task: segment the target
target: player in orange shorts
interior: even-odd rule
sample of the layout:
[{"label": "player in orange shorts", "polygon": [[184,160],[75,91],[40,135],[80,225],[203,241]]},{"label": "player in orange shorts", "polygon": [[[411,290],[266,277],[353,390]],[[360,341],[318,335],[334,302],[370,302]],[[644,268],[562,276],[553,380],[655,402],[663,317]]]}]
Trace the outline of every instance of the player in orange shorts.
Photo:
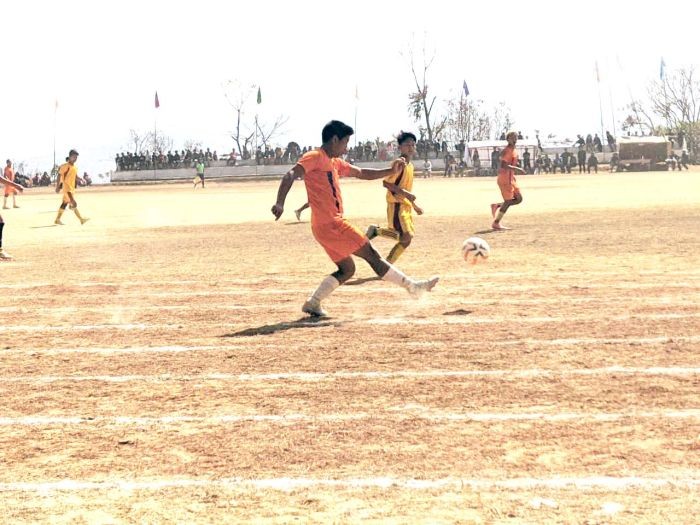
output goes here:
[{"label": "player in orange shorts", "polygon": [[285,174],[280,184],[277,199],[271,210],[277,221],[283,213],[285,199],[294,181],[303,176],[312,213],[311,220],[312,234],[338,268],[336,272],[326,277],[303,305],[302,311],[313,316],[322,317],[327,315],[320,305],[334,290],[353,276],[356,267],[351,255],[358,256],[366,261],[380,278],[404,287],[412,296],[417,297],[432,289],[438,281],[437,277],[426,280],[417,281],[407,276],[386,261],[372,246],[365,234],[343,217],[343,204],[339,181],[343,177],[354,177],[366,180],[374,180],[398,173],[405,165],[404,159],[396,159],[388,169],[364,169],[350,164],[339,158],[347,152],[347,144],[354,131],[350,126],[335,120],[325,125],[322,131],[322,146],[305,154],[290,171]]},{"label": "player in orange shorts", "polygon": [[[0,261],[8,261],[14,259],[3,250],[2,243],[2,238],[3,230],[5,225],[2,217],[0,214]],[[10,188],[19,192],[23,192],[23,187],[12,180],[7,179],[3,176],[0,176],[0,184],[4,185],[6,189]]]},{"label": "player in orange shorts", "polygon": [[[9,196],[12,196],[13,208],[20,208],[16,203],[16,195],[19,191],[13,187],[9,185],[5,185],[4,196],[4,202],[3,209],[9,209],[7,202]],[[11,160],[7,158],[6,165],[4,172],[4,178],[10,181],[14,182],[15,178],[15,173],[13,169]]]},{"label": "player in orange shorts", "polygon": [[509,229],[500,224],[500,222],[510,206],[522,203],[522,196],[515,177],[515,171],[524,175],[525,171],[517,165],[518,161],[518,157],[515,147],[518,137],[517,132],[511,131],[506,136],[508,144],[501,153],[500,164],[497,181],[502,196],[504,200],[501,204],[491,204],[491,212],[494,218],[492,225],[493,230],[501,231]]}]

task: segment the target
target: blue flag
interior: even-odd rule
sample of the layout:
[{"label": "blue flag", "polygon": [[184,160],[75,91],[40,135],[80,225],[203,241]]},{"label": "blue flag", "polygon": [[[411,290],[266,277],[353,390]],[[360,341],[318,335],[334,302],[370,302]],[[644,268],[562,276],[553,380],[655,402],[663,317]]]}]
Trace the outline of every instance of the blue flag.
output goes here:
[{"label": "blue flag", "polygon": [[660,64],[660,80],[664,80],[665,76],[665,68],[666,64],[662,56]]},{"label": "blue flag", "polygon": [[463,89],[466,97],[467,96],[469,95],[469,92],[466,81],[465,79],[463,82]]}]

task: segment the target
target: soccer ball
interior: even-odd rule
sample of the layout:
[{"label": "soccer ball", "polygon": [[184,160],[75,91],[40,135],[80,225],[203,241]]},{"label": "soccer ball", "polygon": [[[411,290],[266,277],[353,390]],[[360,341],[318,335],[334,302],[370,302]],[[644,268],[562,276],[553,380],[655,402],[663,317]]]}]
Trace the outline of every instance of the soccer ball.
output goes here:
[{"label": "soccer ball", "polygon": [[471,237],[464,241],[462,248],[462,253],[464,260],[473,263],[477,262],[481,259],[487,259],[490,254],[490,246],[485,240],[478,237]]}]

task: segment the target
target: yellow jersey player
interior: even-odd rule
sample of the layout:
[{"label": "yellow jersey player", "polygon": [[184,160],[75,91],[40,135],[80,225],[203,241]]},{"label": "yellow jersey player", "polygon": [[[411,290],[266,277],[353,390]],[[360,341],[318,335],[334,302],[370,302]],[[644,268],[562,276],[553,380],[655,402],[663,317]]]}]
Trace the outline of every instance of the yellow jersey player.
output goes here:
[{"label": "yellow jersey player", "polygon": [[59,167],[56,189],[56,193],[62,190],[62,203],[58,211],[54,224],[59,225],[63,225],[61,218],[67,206],[71,208],[82,224],[88,221],[88,218],[83,218],[77,208],[77,203],[74,196],[75,194],[77,174],[78,172],[75,163],[79,154],[77,151],[72,149],[69,153],[69,156],[66,163]]},{"label": "yellow jersey player", "polygon": [[[12,257],[3,250],[2,243],[2,238],[3,230],[5,225],[2,217],[0,214],[0,261],[7,261],[12,260]],[[6,189],[10,189],[15,190],[19,192],[23,192],[23,187],[12,180],[7,179],[3,176],[0,176],[0,184],[3,184]]]},{"label": "yellow jersey player", "polygon": [[416,151],[416,137],[413,133],[402,131],[397,137],[400,153],[400,157],[404,159],[405,163],[402,170],[385,178],[383,184],[387,191],[387,217],[388,229],[374,225],[369,225],[367,232],[368,238],[372,239],[378,235],[390,238],[397,241],[387,257],[389,263],[395,263],[411,243],[415,232],[412,215],[414,209],[418,215],[423,214],[423,209],[415,203],[416,197],[412,192],[414,176],[414,166],[411,161]]}]

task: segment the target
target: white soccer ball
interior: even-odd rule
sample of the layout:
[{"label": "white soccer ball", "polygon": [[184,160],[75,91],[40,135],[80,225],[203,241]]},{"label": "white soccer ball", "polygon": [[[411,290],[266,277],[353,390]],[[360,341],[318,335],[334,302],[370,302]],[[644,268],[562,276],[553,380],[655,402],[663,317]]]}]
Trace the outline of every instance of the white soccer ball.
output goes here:
[{"label": "white soccer ball", "polygon": [[487,259],[490,254],[490,246],[484,239],[477,237],[470,237],[463,242],[462,249],[462,254],[465,261],[475,263],[482,259]]}]

